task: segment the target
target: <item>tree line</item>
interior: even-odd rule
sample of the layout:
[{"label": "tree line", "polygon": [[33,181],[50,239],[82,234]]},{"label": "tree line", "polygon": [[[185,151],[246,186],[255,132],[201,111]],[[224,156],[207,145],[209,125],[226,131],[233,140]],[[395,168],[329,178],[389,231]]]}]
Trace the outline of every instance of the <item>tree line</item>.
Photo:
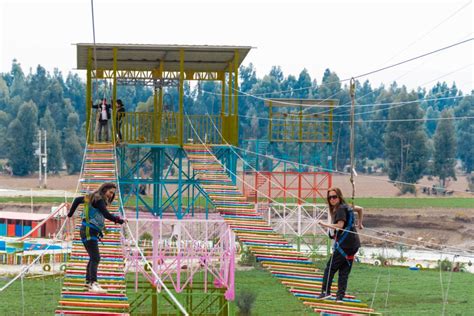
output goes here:
[{"label": "tree line", "polygon": [[[375,87],[367,80],[362,82],[356,81],[356,126],[355,153],[357,170],[369,171],[378,166],[384,168],[390,179],[413,184],[424,175],[438,176],[443,185],[448,178],[455,178],[455,163],[460,160],[462,169],[469,174],[474,168],[474,111],[472,91],[465,95],[456,87],[455,83],[436,82],[431,89],[420,88],[411,90],[395,82]],[[19,63],[14,59],[10,72],[0,74],[0,136],[0,158],[11,166],[13,174],[21,176],[33,173],[39,167],[35,153],[38,129],[46,129],[48,137],[48,170],[56,174],[65,166],[69,174],[80,172],[85,141],[85,82],[76,74],[68,73],[66,79],[56,68],[51,74],[39,65],[34,72],[24,73]],[[284,74],[279,66],[275,66],[261,78],[257,78],[255,66],[250,64],[239,69],[239,89],[240,139],[258,138],[265,140],[268,136],[268,110],[264,105],[264,98],[298,98],[337,99],[340,105],[334,111],[332,159],[336,170],[341,170],[349,163],[350,111],[350,96],[348,82],[342,82],[335,72],[326,69],[320,82],[312,78],[305,68],[298,76]],[[219,113],[221,105],[220,95],[221,89],[220,83],[207,81],[192,86],[186,81],[184,95],[184,110],[190,114]],[[127,111],[153,111],[153,91],[149,87],[138,85],[134,86],[119,86],[117,94],[124,101]],[[176,88],[165,89],[164,107],[168,110],[177,110],[179,96]],[[324,145],[305,144],[301,150],[305,161],[312,161],[315,151],[324,150]],[[95,98],[102,96],[110,97],[110,83],[99,81],[94,85]],[[291,145],[276,144],[275,151],[291,151]],[[409,185],[403,190],[413,190]],[[321,164],[328,158],[322,157]]]}]

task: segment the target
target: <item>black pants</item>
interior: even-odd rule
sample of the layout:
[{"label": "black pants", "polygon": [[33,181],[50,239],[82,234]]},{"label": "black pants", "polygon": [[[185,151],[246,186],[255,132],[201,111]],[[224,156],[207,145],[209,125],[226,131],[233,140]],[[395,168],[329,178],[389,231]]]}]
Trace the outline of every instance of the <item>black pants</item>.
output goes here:
[{"label": "black pants", "polygon": [[[339,270],[338,281],[338,290],[336,296],[337,298],[341,299],[345,296],[348,280],[349,275],[352,267],[353,259],[347,259],[336,249],[333,254],[329,260],[325,269],[323,279],[321,292],[329,295],[331,292],[331,287],[335,273]],[[358,249],[352,249],[348,251],[345,251],[347,255],[352,256],[356,253]]]},{"label": "black pants", "polygon": [[116,131],[118,135],[118,140],[121,141],[122,141],[121,127],[122,123],[121,121],[118,121],[116,127]]},{"label": "black pants", "polygon": [[97,273],[98,267],[100,260],[100,256],[98,244],[98,240],[86,240],[87,238],[85,228],[81,228],[80,233],[83,244],[89,256],[89,261],[87,265],[86,276],[86,283],[90,283],[97,282]]},{"label": "black pants", "polygon": [[108,120],[99,120],[98,122],[96,139],[97,139],[98,142],[102,141],[102,130],[104,131],[105,135],[105,141],[108,142],[109,138]]}]

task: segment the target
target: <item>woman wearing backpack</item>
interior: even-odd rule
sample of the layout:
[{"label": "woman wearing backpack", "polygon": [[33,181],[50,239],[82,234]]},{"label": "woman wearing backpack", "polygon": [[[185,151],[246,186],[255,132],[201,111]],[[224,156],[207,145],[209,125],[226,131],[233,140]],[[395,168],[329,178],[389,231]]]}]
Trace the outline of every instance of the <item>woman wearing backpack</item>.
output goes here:
[{"label": "woman wearing backpack", "polygon": [[321,293],[318,297],[320,299],[328,299],[331,295],[331,286],[335,273],[339,270],[338,285],[338,290],[336,296],[336,301],[342,301],[345,295],[349,276],[354,258],[360,246],[360,241],[357,232],[354,211],[358,213],[358,220],[357,227],[362,230],[363,226],[362,224],[363,216],[363,208],[358,206],[350,207],[345,201],[342,192],[339,188],[334,187],[329,189],[327,193],[327,201],[329,208],[329,212],[331,220],[331,225],[320,221],[319,225],[335,230],[334,235],[330,234],[330,237],[335,240],[333,253],[328,262],[324,272]]},{"label": "woman wearing backpack", "polygon": [[105,227],[105,218],[115,223],[123,224],[124,220],[117,216],[112,215],[107,209],[107,206],[111,205],[115,197],[116,187],[115,183],[103,183],[99,189],[88,195],[75,198],[67,216],[72,217],[75,211],[80,204],[84,204],[80,234],[82,242],[89,256],[89,261],[87,265],[86,278],[86,285],[89,291],[93,292],[102,293],[106,292],[97,282],[97,271],[100,260],[100,256],[98,242],[103,235],[103,230]]}]

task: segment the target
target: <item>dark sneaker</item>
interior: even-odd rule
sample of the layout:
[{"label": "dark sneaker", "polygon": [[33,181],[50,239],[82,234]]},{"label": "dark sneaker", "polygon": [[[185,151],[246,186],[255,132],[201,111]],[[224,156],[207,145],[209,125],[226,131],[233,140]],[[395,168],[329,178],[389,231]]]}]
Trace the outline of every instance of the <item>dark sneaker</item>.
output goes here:
[{"label": "dark sneaker", "polygon": [[323,292],[324,293],[318,294],[320,295],[316,298],[318,299],[325,300],[325,299],[329,299],[331,296],[331,294],[327,294]]},{"label": "dark sneaker", "polygon": [[343,302],[343,297],[339,296],[335,298],[337,299],[335,301],[338,303],[343,303],[344,301]]}]

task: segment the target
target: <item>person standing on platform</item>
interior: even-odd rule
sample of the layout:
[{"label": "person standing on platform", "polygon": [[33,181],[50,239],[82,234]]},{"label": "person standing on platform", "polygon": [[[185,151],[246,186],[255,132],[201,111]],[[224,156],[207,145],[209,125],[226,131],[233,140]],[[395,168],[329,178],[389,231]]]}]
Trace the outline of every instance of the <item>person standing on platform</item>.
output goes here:
[{"label": "person standing on platform", "polygon": [[[318,225],[335,230],[334,234],[329,234],[330,238],[335,239],[333,253],[328,262],[324,272],[321,293],[318,297],[320,299],[327,299],[331,297],[331,286],[335,273],[339,270],[338,285],[338,290],[336,296],[336,301],[342,301],[345,295],[348,281],[355,255],[360,247],[360,241],[357,233],[356,226],[360,229],[364,228],[362,222],[363,218],[363,208],[358,206],[350,207],[345,201],[342,192],[339,188],[334,187],[329,189],[327,193],[327,200],[331,220],[331,224],[320,221]],[[354,211],[358,213],[358,220],[357,225],[354,213]]]},{"label": "person standing on platform", "polygon": [[103,98],[102,102],[99,104],[94,105],[91,107],[98,109],[98,118],[96,132],[96,140],[99,142],[103,141],[102,140],[102,131],[104,131],[105,135],[105,141],[107,142],[109,141],[109,137],[108,122],[110,120],[111,116],[111,105],[106,103],[107,102],[106,98]]},{"label": "person standing on platform", "polygon": [[89,256],[85,280],[87,289],[92,292],[103,293],[107,292],[97,282],[97,273],[100,257],[98,242],[103,235],[103,231],[105,227],[105,218],[117,224],[123,224],[124,220],[117,216],[112,215],[107,209],[107,206],[111,205],[115,197],[116,187],[115,183],[103,183],[97,190],[90,194],[85,196],[75,198],[69,211],[67,217],[71,218],[79,205],[84,204],[80,234],[82,242]]},{"label": "person standing on platform", "polygon": [[118,142],[122,142],[122,137],[121,130],[122,122],[125,112],[125,108],[121,99],[116,100],[117,114],[116,122],[117,122],[116,126],[116,130],[118,138],[117,140]]}]

